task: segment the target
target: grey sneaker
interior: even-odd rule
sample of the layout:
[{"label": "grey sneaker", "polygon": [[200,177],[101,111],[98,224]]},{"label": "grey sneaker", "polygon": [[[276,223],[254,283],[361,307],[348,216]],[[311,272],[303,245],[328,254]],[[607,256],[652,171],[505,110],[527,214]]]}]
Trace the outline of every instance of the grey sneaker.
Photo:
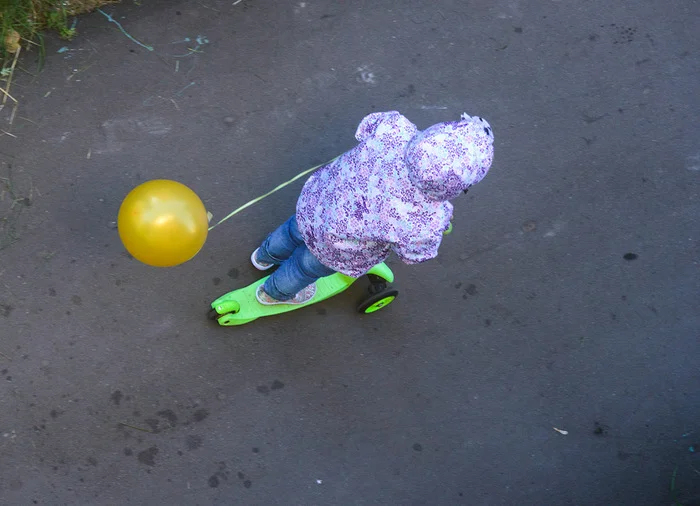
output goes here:
[{"label": "grey sneaker", "polygon": [[307,303],[313,298],[316,292],[316,284],[312,283],[300,291],[290,300],[281,301],[273,298],[265,292],[262,285],[259,286],[256,291],[256,297],[259,303],[263,305],[277,305],[281,304],[300,305]]},{"label": "grey sneaker", "polygon": [[261,271],[267,270],[273,267],[275,264],[259,261],[257,259],[257,255],[259,251],[257,247],[251,255],[251,262],[255,268]]}]

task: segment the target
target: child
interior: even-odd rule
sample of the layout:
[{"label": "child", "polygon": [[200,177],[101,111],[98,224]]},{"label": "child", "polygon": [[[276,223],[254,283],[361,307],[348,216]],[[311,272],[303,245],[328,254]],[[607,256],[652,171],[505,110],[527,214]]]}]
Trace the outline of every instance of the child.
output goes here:
[{"label": "child", "polygon": [[260,304],[304,304],[312,299],[316,290],[315,280],[337,271],[358,278],[394,251],[403,262],[411,265],[436,257],[444,232],[450,224],[454,207],[449,201],[483,179],[491,165],[493,157],[493,135],[490,125],[484,119],[463,114],[460,121],[440,123],[422,131],[397,111],[370,114],[361,121],[356,133],[358,145],[314,173],[304,185],[293,216],[269,236],[251,255],[251,263],[261,271],[280,266],[256,292]]}]

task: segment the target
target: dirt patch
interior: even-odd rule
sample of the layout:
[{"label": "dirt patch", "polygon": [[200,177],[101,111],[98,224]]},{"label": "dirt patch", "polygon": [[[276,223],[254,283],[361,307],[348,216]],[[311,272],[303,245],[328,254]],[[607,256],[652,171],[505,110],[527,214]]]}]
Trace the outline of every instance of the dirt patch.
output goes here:
[{"label": "dirt patch", "polygon": [[36,193],[28,176],[23,177],[13,167],[11,163],[0,161],[0,251],[20,239],[20,219],[22,215],[32,204]]}]

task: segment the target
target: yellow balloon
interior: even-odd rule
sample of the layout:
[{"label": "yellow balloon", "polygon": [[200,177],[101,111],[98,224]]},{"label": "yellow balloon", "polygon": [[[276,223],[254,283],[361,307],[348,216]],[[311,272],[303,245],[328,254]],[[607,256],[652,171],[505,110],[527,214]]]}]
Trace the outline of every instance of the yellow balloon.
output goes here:
[{"label": "yellow balloon", "polygon": [[169,180],[152,180],[135,187],[125,198],[120,207],[117,224],[120,237],[127,251],[138,260],[148,265],[159,267],[168,267],[178,265],[191,259],[198,253],[205,243],[208,232],[208,221],[207,212],[201,199],[188,187],[178,182]]}]

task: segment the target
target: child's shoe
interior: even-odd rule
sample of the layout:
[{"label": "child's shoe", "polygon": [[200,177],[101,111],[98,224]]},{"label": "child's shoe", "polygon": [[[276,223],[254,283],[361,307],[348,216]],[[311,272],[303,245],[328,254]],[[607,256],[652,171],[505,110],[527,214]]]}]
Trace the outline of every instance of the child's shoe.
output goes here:
[{"label": "child's shoe", "polygon": [[264,271],[274,267],[275,264],[264,262],[257,260],[257,255],[259,251],[259,248],[255,248],[257,249],[251,254],[251,262],[255,268],[261,271]]},{"label": "child's shoe", "polygon": [[256,297],[259,303],[263,305],[277,305],[281,304],[300,305],[309,302],[314,296],[316,292],[316,283],[312,283],[300,291],[290,300],[280,301],[271,297],[270,295],[265,292],[262,285],[259,286],[256,291]]}]

